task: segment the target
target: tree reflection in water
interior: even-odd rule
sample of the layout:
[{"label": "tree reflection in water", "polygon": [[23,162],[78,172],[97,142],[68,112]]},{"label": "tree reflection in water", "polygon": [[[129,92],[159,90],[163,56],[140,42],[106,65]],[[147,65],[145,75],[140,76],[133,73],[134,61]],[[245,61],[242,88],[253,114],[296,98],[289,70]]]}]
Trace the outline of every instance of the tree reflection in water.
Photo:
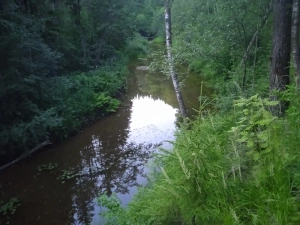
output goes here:
[{"label": "tree reflection in water", "polygon": [[82,156],[83,160],[80,175],[77,179],[77,183],[74,189],[73,201],[76,209],[76,220],[89,225],[95,213],[95,199],[101,194],[106,193],[110,195],[114,192],[120,194],[128,194],[130,188],[138,185],[137,177],[144,175],[144,167],[154,149],[158,147],[158,145],[147,144],[123,143],[117,142],[101,141],[100,136],[92,136],[92,144],[86,147],[82,152]]}]

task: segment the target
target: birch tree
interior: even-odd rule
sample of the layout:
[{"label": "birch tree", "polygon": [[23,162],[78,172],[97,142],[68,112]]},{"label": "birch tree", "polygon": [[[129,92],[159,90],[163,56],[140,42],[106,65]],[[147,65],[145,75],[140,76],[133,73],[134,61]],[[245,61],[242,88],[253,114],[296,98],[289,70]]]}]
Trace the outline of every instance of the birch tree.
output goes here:
[{"label": "birch tree", "polygon": [[179,107],[182,117],[187,117],[187,114],[185,106],[180,88],[178,76],[175,70],[174,63],[172,55],[172,41],[171,22],[171,15],[170,4],[170,0],[166,0],[164,1],[165,9],[165,21],[166,39],[167,57],[169,69],[171,76],[176,95],[177,100],[179,105]]}]

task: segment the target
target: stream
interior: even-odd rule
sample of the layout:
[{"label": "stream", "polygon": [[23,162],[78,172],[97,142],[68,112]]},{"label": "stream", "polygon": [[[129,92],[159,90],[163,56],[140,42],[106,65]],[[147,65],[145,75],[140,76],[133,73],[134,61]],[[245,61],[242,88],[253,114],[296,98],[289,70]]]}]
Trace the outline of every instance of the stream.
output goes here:
[{"label": "stream", "polygon": [[[9,220],[12,225],[91,225],[101,224],[99,213],[102,209],[97,204],[97,196],[105,192],[109,194],[115,192],[125,206],[137,191],[137,187],[146,183],[145,175],[148,170],[146,165],[150,158],[152,153],[157,152],[159,148],[171,149],[172,145],[168,141],[174,140],[178,110],[177,102],[171,80],[166,78],[162,73],[152,73],[136,70],[137,66],[148,65],[148,61],[140,60],[129,64],[130,74],[127,79],[128,89],[122,97],[122,104],[118,111],[100,120],[69,139],[58,144],[50,146],[12,167],[0,172],[0,201],[7,201],[11,198],[15,197],[19,199],[21,203],[14,214]],[[201,78],[195,74],[188,72],[181,66],[178,70],[187,76],[182,90],[184,99],[188,110],[191,115],[196,113],[192,109],[199,109],[198,97],[200,93]],[[43,165],[50,164],[55,165],[53,169],[39,169]],[[204,96],[209,94],[209,89],[203,88],[202,92]],[[0,219],[0,224],[4,224],[5,218]]]}]

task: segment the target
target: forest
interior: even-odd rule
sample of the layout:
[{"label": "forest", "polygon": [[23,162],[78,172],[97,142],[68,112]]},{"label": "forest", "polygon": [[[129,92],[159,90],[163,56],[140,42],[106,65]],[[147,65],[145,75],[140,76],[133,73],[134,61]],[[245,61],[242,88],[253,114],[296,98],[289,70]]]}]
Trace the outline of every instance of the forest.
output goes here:
[{"label": "forest", "polygon": [[148,37],[156,32],[150,28],[144,28],[146,14],[139,12],[142,2],[130,1],[123,2],[118,0],[108,1],[86,0],[53,0],[49,1],[27,0],[0,0],[0,97],[1,101],[0,124],[0,166],[37,147],[64,139],[96,119],[116,110],[120,102],[115,97],[126,88],[125,76],[127,72],[126,65],[127,59],[147,51],[142,36]]},{"label": "forest", "polygon": [[230,225],[253,224],[299,224],[300,156],[299,152],[300,110],[299,88],[300,84],[299,12],[300,8],[299,0],[115,0],[0,0],[0,167],[25,154],[31,154],[35,149],[67,138],[98,119],[116,111],[120,104],[119,98],[127,89],[126,80],[128,61],[147,56],[151,45],[164,46],[164,62],[155,62],[152,66],[165,66],[171,75],[176,93],[180,98],[180,86],[183,82],[174,82],[177,78],[174,65],[182,65],[205,79],[205,84],[215,91],[212,96],[193,96],[201,102],[196,117],[187,117],[179,101],[182,122],[178,125],[172,150],[161,149],[161,153],[154,156],[147,184],[140,189],[126,208],[115,194],[99,196],[98,203],[108,209],[101,216],[106,219],[106,224],[129,225],[154,224],[179,224],[202,225],[219,224]]}]

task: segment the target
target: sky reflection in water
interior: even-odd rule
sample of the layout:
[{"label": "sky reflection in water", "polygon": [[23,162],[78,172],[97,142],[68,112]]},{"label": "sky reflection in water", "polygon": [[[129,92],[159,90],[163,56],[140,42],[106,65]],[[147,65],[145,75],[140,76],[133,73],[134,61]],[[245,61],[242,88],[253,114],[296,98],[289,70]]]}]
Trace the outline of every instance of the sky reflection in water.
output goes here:
[{"label": "sky reflection in water", "polygon": [[[146,147],[153,151],[155,151],[158,145],[165,148],[169,148],[171,147],[167,140],[173,140],[173,136],[175,128],[176,112],[178,111],[160,99],[155,100],[149,96],[141,96],[137,95],[132,100],[131,114],[129,126],[129,134],[126,143],[130,146],[144,146],[139,150],[144,151]],[[143,163],[137,166],[131,163],[127,166],[132,167],[136,166],[141,168],[137,169],[138,173],[134,175],[136,182],[132,185],[126,186],[129,188],[124,192],[120,192],[117,187],[112,187],[112,192],[116,192],[118,197],[121,199],[123,205],[128,204],[132,197],[137,191],[137,185],[142,185],[146,183],[146,178],[142,174],[148,169],[144,167],[145,160]],[[93,219],[91,224],[100,224],[101,220],[98,215],[101,210],[94,200],[95,207],[92,214],[94,214]],[[103,183],[103,180],[99,180],[98,184],[100,187]],[[135,173],[129,170],[124,173]],[[124,159],[129,161],[131,159]]]}]

